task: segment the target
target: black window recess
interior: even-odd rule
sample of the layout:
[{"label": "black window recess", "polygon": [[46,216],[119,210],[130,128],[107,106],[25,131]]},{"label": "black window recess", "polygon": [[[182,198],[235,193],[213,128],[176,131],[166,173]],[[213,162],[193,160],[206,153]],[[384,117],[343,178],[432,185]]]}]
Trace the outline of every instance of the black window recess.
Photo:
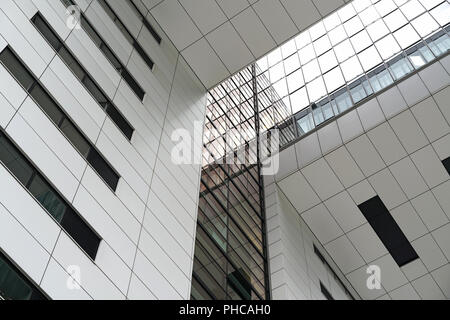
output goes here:
[{"label": "black window recess", "polygon": [[31,282],[0,250],[0,297],[6,300],[48,300],[47,298],[36,285]]},{"label": "black window recess", "polygon": [[366,218],[397,264],[401,267],[419,258],[416,252],[382,201],[378,196],[375,197],[366,201],[358,206],[360,210]]}]

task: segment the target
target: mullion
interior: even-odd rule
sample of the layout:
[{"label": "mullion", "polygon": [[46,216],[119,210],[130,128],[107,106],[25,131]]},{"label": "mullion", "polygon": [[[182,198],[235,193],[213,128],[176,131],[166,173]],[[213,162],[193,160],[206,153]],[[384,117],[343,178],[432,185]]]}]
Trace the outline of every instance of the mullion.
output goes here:
[{"label": "mullion", "polygon": [[[219,234],[221,233],[217,228],[216,223],[212,220],[210,218],[206,212],[205,214],[205,210],[209,209],[216,213],[213,206],[210,202],[210,198],[202,197],[205,209],[199,208],[199,212],[201,212],[205,218],[212,224]],[[247,243],[254,243],[250,237],[249,233],[243,230],[241,226],[236,223],[234,217],[230,217],[231,220],[238,229],[237,232],[242,233],[242,236],[247,239]],[[230,227],[223,222],[223,220],[217,219],[223,223],[222,227],[225,227],[229,231],[231,231]],[[237,242],[242,243],[236,235],[232,232],[229,233],[233,235]],[[253,238],[257,241],[261,243],[261,248],[263,247],[261,239],[260,241],[257,236]],[[258,248],[253,247],[260,255],[262,260],[262,255]],[[256,265],[259,265],[257,261],[252,257],[252,259]],[[249,256],[252,256],[250,252],[246,249]],[[224,214],[226,213],[228,217],[230,212],[223,212]],[[217,218],[220,218],[220,215],[217,215]],[[258,230],[261,231],[263,230]]]},{"label": "mullion", "polygon": [[[220,179],[220,183],[219,184],[215,183],[216,186],[225,185],[231,182],[235,188],[239,193],[242,197],[244,199],[246,199],[246,197],[242,192],[239,187],[235,184],[234,180],[230,177],[228,172],[224,169],[222,165],[221,165],[216,166],[220,168],[220,169],[227,177],[222,178],[220,174],[217,172],[216,167],[214,167],[214,171]],[[258,211],[249,203],[249,205],[254,213],[255,213],[258,221],[255,221],[254,216],[250,214],[246,211],[249,216],[253,218],[252,219],[257,226],[259,226],[259,225],[261,218]],[[231,192],[235,198],[238,198],[235,194],[234,190]],[[206,172],[210,178],[209,172],[206,171]],[[220,191],[220,188],[215,189]],[[211,191],[211,189],[208,185],[208,189],[210,189]],[[222,190],[221,193],[223,193]]]},{"label": "mullion", "polygon": [[[213,256],[212,255],[209,251],[199,239],[197,239],[196,244],[196,251],[199,247],[211,260],[211,263],[216,265],[219,270],[223,272],[222,273],[228,277],[228,275],[226,271],[215,261]],[[229,260],[228,259],[220,249],[213,243],[213,246],[216,247],[217,250],[221,251],[221,255],[222,254],[224,259],[227,260]],[[211,242],[213,242],[210,237],[208,235],[208,239],[205,239],[205,241],[208,240]],[[253,277],[259,282],[261,283],[257,277]],[[249,270],[249,271],[253,273],[252,270]],[[197,255],[197,251],[196,253],[195,256]]]},{"label": "mullion", "polygon": [[[255,274],[255,272],[262,274],[262,278],[264,278],[264,272],[262,264],[265,262],[261,255],[258,255],[262,261],[260,263],[256,260],[254,256],[257,255],[257,252],[254,254],[245,247],[245,243],[240,242],[236,235],[234,234],[233,230],[227,227],[227,235],[233,237],[234,241],[241,245],[237,247],[230,245],[230,241],[226,238],[227,248],[233,249],[229,251],[227,255],[231,257],[230,253],[234,253],[242,265],[248,269],[248,271],[261,286],[264,286],[262,282],[260,277]],[[220,232],[217,228],[215,223],[214,223],[207,217],[206,217],[212,226],[219,236],[219,237],[223,237]],[[252,261],[254,265],[252,267],[248,266],[248,258]],[[246,252],[243,252],[244,256],[239,253],[237,249],[241,249]],[[215,242],[215,246],[220,252],[220,247]],[[201,208],[200,210],[205,217],[206,215]],[[206,226],[205,225],[202,221],[202,225]],[[239,264],[238,260],[235,262]]]},{"label": "mullion", "polygon": [[[238,270],[237,266],[233,260],[232,262],[232,260],[227,253],[222,250],[221,249],[214,240],[201,223],[197,223],[197,225],[205,234],[211,242],[215,246],[221,251],[223,255],[226,259],[229,264],[231,265],[234,270]],[[260,295],[253,287],[253,285],[251,285],[252,291],[257,295],[259,299],[263,300],[263,299]]]},{"label": "mullion", "polygon": [[[242,228],[234,219],[234,217],[230,216],[228,213],[228,211],[223,203],[221,202],[220,201],[215,193],[210,193],[214,199],[224,211],[225,213],[226,211],[231,220],[232,219],[238,228],[239,230],[244,236],[252,245],[255,249],[255,250],[259,252],[262,257],[263,255],[259,251],[259,249],[252,239],[249,236]],[[208,188],[205,184],[202,177],[202,183],[205,187],[207,190]],[[255,235],[254,239],[259,242],[257,236]],[[208,198],[204,197],[205,201],[209,201]],[[263,247],[263,243],[261,241],[261,248]],[[253,229],[249,229],[254,233]]]}]

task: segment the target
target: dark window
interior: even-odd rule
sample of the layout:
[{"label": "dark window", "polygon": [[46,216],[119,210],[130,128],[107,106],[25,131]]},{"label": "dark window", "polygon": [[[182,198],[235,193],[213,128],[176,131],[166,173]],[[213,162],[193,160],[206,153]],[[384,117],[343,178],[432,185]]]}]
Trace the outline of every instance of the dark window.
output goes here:
[{"label": "dark window", "polygon": [[[5,135],[0,132],[0,161],[10,170],[13,175],[21,181],[24,186],[45,209],[51,215],[59,222],[64,229],[85,251],[92,259],[95,259],[99,244],[101,240],[84,221],[70,206],[67,202],[50,184],[13,144]],[[2,283],[2,275],[0,272],[0,283]]]},{"label": "dark window", "polygon": [[104,159],[100,155],[95,149],[91,149],[87,158],[88,161],[92,166],[113,190],[116,190],[119,179],[119,177],[112,169]]},{"label": "dark window", "polygon": [[62,227],[70,234],[74,241],[78,243],[91,258],[95,260],[95,259],[101,239],[94,233],[93,233],[89,227],[75,212],[72,208],[68,208],[64,215],[61,222]]},{"label": "dark window", "polygon": [[60,223],[67,209],[65,202],[57,193],[55,193],[52,187],[38,175],[37,175],[29,185],[29,190],[33,195],[50,214]]},{"label": "dark window", "polygon": [[323,284],[324,283],[320,282],[320,288],[322,293],[328,301],[329,300],[334,300],[334,299],[330,293],[327,289]]},{"label": "dark window", "polygon": [[46,22],[41,18],[39,14],[37,14],[31,19],[32,21],[40,32],[44,35],[48,42],[53,48],[56,52],[58,52],[62,46],[62,44],[57,35],[51,30]]},{"label": "dark window", "polygon": [[249,276],[241,269],[237,270],[236,270],[228,275],[228,283],[243,300],[251,300],[252,295],[250,294],[252,293],[250,281],[250,276]]},{"label": "dark window", "polygon": [[6,140],[2,139],[2,135],[0,132],[0,159],[3,163],[16,177],[23,185],[27,185],[31,179],[34,173],[33,168],[29,165],[27,160],[10,144]]},{"label": "dark window", "polygon": [[127,122],[119,111],[114,107],[108,103],[106,106],[106,112],[113,121],[121,130],[130,141],[133,133],[133,130]]},{"label": "dark window", "polygon": [[130,85],[131,89],[134,91],[141,101],[143,101],[145,94],[145,93],[139,85],[130,74],[127,70],[124,69],[122,72],[122,76],[126,82]]},{"label": "dark window", "polygon": [[450,176],[450,157],[449,157],[444,160],[442,162],[448,173]]},{"label": "dark window", "polygon": [[16,268],[4,254],[0,252],[0,297],[1,297],[7,300],[47,300],[47,299],[37,286],[32,283],[27,278],[18,268]]},{"label": "dark window", "polygon": [[153,69],[154,63],[146,53],[139,43],[137,41],[133,41],[133,46],[150,69]]},{"label": "dark window", "polygon": [[399,266],[403,266],[419,258],[417,254],[400,228],[379,197],[379,195],[359,205],[358,207],[383,243]]},{"label": "dark window", "polygon": [[[92,166],[96,171],[113,190],[116,190],[118,181],[120,177],[114,171],[110,165],[106,162],[89,141],[76,127],[70,119],[66,115],[55,101],[38,82],[34,78],[34,82],[29,93],[35,100],[40,107],[54,123],[63,133],[66,137],[80,153]],[[26,69],[24,65],[19,60],[15,55],[4,60],[3,51],[0,55],[0,61],[3,62],[10,72]],[[123,127],[127,124],[124,119],[121,119],[119,113],[114,111],[113,106],[108,104],[107,113],[112,114],[112,119],[117,121],[118,125]],[[126,133],[127,137],[131,137],[132,129],[127,128]],[[10,62],[15,66],[20,66],[17,68],[9,69]],[[8,47],[4,50],[12,52]]]},{"label": "dark window", "polygon": [[51,120],[58,126],[63,120],[65,116],[59,107],[41,85],[36,84],[30,92],[30,94]]},{"label": "dark window", "polygon": [[25,89],[28,90],[31,88],[34,83],[34,78],[31,74],[15,57],[14,53],[7,47],[0,54],[0,59],[10,72]]},{"label": "dark window", "polygon": [[355,300],[351,293],[349,292],[347,288],[331,267],[315,244],[313,244],[313,248],[314,252],[321,261],[325,264],[328,269],[333,275],[335,279],[341,286],[347,295],[353,300]]},{"label": "dark window", "polygon": [[133,46],[144,61],[148,66],[152,70],[154,63],[152,60],[141,46],[133,36],[117,15],[109,4],[104,0],[98,0],[99,3],[103,8],[108,15],[116,25],[122,33]]},{"label": "dark window", "polygon": [[326,260],[321,253],[314,244],[313,246],[314,252],[322,262],[323,263],[328,265],[327,261]]},{"label": "dark window", "polygon": [[[72,71],[85,86],[85,87],[91,94],[100,106],[105,110],[108,105],[108,109],[114,109],[114,111],[107,111],[107,114],[114,114],[114,117],[110,117],[129,140],[131,139],[134,130],[125,119],[122,114],[118,111],[116,106],[110,101],[100,88],[98,84],[93,80],[70,52],[63,44],[57,35],[50,26],[38,12],[31,20],[44,37],[51,43],[55,43],[54,47],[56,51],[62,59]],[[144,94],[142,90],[136,83],[132,83],[134,87],[138,87],[142,92],[138,94]]]},{"label": "dark window", "polygon": [[136,5],[133,0],[129,0],[129,2],[131,5],[131,6],[142,20],[144,25],[154,38],[157,42],[159,44],[160,44],[162,39],[161,38],[147,20],[144,15],[139,9]]},{"label": "dark window", "polygon": [[61,130],[72,143],[79,152],[86,158],[91,148],[90,144],[73,124],[66,118],[61,122],[60,127]]},{"label": "dark window", "polygon": [[[85,15],[81,14],[81,26],[84,30],[91,38],[92,40],[103,53],[105,56],[119,73],[125,81],[136,94],[140,99],[142,101],[145,94],[143,90],[131,76],[128,72],[124,73],[126,69],[114,53],[109,47],[90,23],[84,16]],[[110,15],[115,23],[122,23],[114,18],[114,13],[106,7],[106,12]],[[61,0],[63,4],[67,7],[74,4],[72,0]],[[131,44],[134,40],[130,34],[126,35]],[[124,33],[124,34],[129,31],[127,29],[119,26]]]}]

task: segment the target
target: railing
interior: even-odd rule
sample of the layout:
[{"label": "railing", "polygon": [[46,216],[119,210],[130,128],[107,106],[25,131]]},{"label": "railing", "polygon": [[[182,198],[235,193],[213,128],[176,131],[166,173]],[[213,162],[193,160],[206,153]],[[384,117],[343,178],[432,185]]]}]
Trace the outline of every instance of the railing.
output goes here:
[{"label": "railing", "polygon": [[282,137],[291,137],[287,139],[280,139],[280,149],[283,149],[305,135],[353,107],[362,103],[380,91],[392,85],[410,74],[427,66],[445,54],[450,50],[450,36],[446,33],[450,31],[450,24],[446,27],[428,38],[400,53],[390,60],[350,83],[345,87],[341,88],[319,101],[300,111],[275,127],[283,133]]}]

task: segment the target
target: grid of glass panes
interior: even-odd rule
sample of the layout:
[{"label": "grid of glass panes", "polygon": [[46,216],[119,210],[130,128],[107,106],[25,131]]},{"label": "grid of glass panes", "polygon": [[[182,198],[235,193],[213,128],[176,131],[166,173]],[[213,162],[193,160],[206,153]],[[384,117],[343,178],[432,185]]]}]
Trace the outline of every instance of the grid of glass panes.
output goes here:
[{"label": "grid of glass panes", "polygon": [[[271,128],[290,117],[291,113],[289,108],[280,99],[277,92],[270,83],[268,78],[258,70],[258,66],[255,65],[255,74],[253,74],[252,65],[228,79],[209,92],[206,116],[206,122],[204,136],[204,165],[211,163],[236,150],[247,144],[256,137],[255,125],[254,84],[256,83],[259,119],[261,131],[266,131]],[[256,156],[250,149],[247,156],[252,157]],[[254,81],[254,77],[257,73],[261,74]],[[292,139],[294,135],[291,131],[290,138]]]},{"label": "grid of glass panes", "polygon": [[[412,45],[428,37],[450,22],[450,1],[440,0],[355,0],[258,61],[259,72],[267,78],[282,102],[295,114],[325,97],[342,96],[339,102],[341,108],[348,108],[379,84],[363,81],[354,83],[356,79],[371,72],[380,72],[379,76],[382,86],[384,81],[389,81],[389,72],[376,69],[380,66],[390,67],[395,79],[395,72],[407,72],[401,69],[410,67],[400,63],[394,67],[385,63]],[[321,112],[320,117],[331,116],[336,106],[330,106],[327,113]]]}]

